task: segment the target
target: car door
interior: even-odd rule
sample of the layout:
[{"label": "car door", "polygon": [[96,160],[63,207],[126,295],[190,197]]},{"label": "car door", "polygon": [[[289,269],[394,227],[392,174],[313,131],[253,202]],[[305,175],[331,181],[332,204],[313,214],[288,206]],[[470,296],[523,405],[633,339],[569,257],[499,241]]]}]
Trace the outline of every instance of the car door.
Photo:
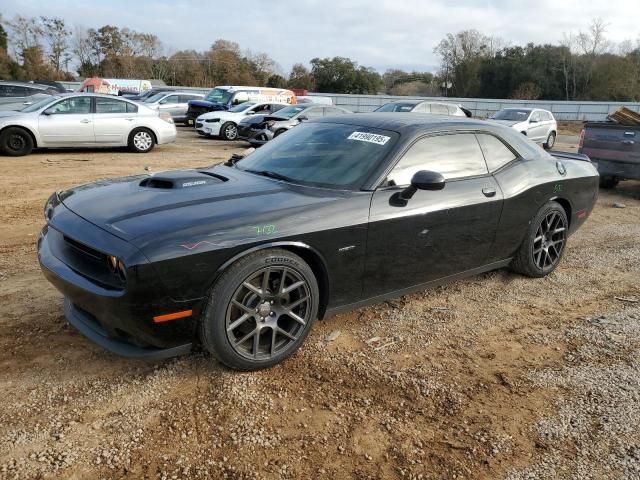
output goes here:
[{"label": "car door", "polygon": [[186,111],[188,107],[188,104],[182,104],[180,98],[180,94],[170,94],[165,97],[159,102],[159,111],[167,112],[173,117],[177,117],[185,115]]},{"label": "car door", "polygon": [[38,118],[38,129],[45,146],[65,146],[92,145],[95,141],[92,107],[92,97],[83,95],[65,98],[52,105],[40,114]]},{"label": "car door", "polygon": [[541,112],[537,110],[534,110],[531,115],[529,121],[529,126],[527,131],[527,135],[532,141],[538,142],[546,140],[546,130],[547,128],[543,119]]},{"label": "car door", "polygon": [[119,145],[123,146],[127,144],[129,132],[134,128],[137,121],[137,114],[133,111],[133,107],[137,110],[136,106],[115,98],[111,98],[95,97],[94,129],[95,139],[97,144],[110,145]]},{"label": "car door", "polygon": [[[457,133],[422,137],[411,145],[373,194],[370,212],[364,284],[366,296],[370,297],[422,284],[483,266],[489,254],[501,213],[502,194],[494,178],[489,173],[477,139],[473,133]],[[413,174],[422,169],[441,173],[447,179],[444,189],[437,191],[417,190],[411,199],[403,203],[398,196],[410,183]]]}]

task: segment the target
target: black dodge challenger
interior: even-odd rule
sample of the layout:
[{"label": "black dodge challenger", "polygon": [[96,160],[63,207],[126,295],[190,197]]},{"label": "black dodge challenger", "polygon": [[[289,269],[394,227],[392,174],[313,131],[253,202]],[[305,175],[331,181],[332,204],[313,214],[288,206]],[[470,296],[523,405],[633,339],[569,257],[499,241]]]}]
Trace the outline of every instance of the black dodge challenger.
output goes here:
[{"label": "black dodge challenger", "polygon": [[323,118],[305,123],[241,159],[209,168],[165,172],[96,182],[53,194],[45,205],[46,224],[38,241],[38,256],[45,276],[64,294],[66,319],[88,338],[119,355],[156,359],[188,353],[197,342],[227,366],[247,370],[268,367],[290,356],[306,338],[315,319],[485,271],[508,266],[529,277],[543,277],[555,269],[563,255],[569,235],[582,225],[593,209],[598,190],[598,172],[586,156],[546,152],[512,129],[481,121],[432,115],[375,113]]}]

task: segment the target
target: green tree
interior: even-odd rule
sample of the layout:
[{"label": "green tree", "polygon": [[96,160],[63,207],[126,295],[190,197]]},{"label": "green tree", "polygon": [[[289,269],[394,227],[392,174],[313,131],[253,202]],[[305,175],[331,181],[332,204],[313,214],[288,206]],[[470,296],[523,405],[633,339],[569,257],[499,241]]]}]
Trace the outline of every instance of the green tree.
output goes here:
[{"label": "green tree", "polygon": [[295,63],[293,66],[289,76],[288,87],[292,88],[310,90],[314,90],[314,81],[313,77],[310,72],[303,64],[299,63]]},{"label": "green tree", "polygon": [[363,67],[358,67],[357,63],[345,57],[323,58],[313,58],[310,63],[312,67],[311,72],[315,82],[315,90],[319,92],[332,93],[369,94],[376,94],[383,86],[383,82],[379,74],[374,69]]}]

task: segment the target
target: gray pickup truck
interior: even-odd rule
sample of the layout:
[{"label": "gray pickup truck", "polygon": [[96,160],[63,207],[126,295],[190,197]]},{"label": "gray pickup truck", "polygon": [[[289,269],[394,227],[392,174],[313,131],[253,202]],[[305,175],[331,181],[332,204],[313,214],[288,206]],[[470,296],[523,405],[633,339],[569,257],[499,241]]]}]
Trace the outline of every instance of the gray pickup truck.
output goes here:
[{"label": "gray pickup truck", "polygon": [[633,179],[640,179],[640,126],[626,126],[611,122],[586,122],[581,134],[578,152],[587,155],[597,167],[600,175],[600,188],[614,188],[620,180]]}]

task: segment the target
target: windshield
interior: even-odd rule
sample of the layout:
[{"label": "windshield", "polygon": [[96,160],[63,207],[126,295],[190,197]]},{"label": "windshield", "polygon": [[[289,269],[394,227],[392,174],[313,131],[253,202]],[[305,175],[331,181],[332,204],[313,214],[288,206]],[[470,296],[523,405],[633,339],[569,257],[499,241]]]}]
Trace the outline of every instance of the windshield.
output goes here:
[{"label": "windshield", "polygon": [[374,111],[381,112],[410,112],[415,108],[415,104],[411,103],[389,103],[380,107]]},{"label": "windshield", "polygon": [[505,109],[496,113],[492,118],[497,120],[520,121],[525,121],[529,116],[532,110],[520,109]]},{"label": "windshield", "polygon": [[233,112],[235,113],[242,112],[249,109],[250,108],[257,104],[254,102],[245,102],[233,107],[229,109],[229,112]]},{"label": "windshield", "polygon": [[303,124],[276,138],[236,163],[237,167],[244,170],[288,178],[291,182],[299,184],[342,189],[359,188],[385,158],[397,140],[398,133],[358,126],[323,122]]},{"label": "windshield", "polygon": [[167,95],[167,92],[160,92],[162,93],[157,93],[149,97],[144,99],[144,103],[153,103],[157,102]]},{"label": "windshield", "polygon": [[63,97],[55,95],[56,96],[50,96],[43,99],[39,101],[20,110],[20,111],[25,113],[34,112],[42,108],[56,100],[57,100]]},{"label": "windshield", "polygon": [[279,110],[271,116],[285,119],[290,119],[305,109],[309,106],[297,105],[295,106],[290,106]]},{"label": "windshield", "polygon": [[213,88],[215,89],[210,90],[204,99],[209,102],[223,104],[228,104],[230,100],[233,93],[228,90],[217,88]]}]

